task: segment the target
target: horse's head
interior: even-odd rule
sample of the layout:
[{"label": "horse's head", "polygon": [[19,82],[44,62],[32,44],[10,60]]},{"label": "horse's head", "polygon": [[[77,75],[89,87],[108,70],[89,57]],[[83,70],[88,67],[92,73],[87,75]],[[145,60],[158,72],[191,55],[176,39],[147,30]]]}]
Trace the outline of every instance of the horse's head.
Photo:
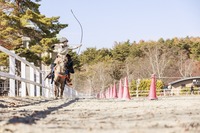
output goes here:
[{"label": "horse's head", "polygon": [[54,61],[54,62],[56,65],[54,69],[56,73],[65,74],[66,70],[67,69],[65,65],[66,65],[67,61],[67,59],[65,55],[59,54],[58,54],[55,60]]}]

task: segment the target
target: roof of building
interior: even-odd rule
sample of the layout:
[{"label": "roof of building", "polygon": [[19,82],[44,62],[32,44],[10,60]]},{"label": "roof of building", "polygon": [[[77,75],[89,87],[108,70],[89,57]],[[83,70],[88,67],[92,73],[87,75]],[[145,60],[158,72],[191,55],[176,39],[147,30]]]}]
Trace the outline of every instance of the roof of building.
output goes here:
[{"label": "roof of building", "polygon": [[168,83],[172,85],[177,83],[179,82],[182,82],[187,80],[191,80],[200,79],[200,76],[196,76],[198,77],[189,77],[178,80]]}]

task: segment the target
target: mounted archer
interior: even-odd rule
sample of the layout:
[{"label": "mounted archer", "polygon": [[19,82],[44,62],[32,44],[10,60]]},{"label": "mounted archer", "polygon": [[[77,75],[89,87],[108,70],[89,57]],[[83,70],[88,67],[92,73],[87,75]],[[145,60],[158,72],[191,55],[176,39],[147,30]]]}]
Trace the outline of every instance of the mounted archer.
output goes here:
[{"label": "mounted archer", "polygon": [[68,51],[71,50],[76,49],[82,46],[82,44],[81,44],[77,46],[70,46],[66,43],[68,43],[68,40],[64,37],[60,39],[60,43],[53,45],[52,48],[54,49],[53,52],[57,53],[56,59],[54,61],[52,66],[51,77],[53,79],[55,88],[54,89],[55,93],[55,97],[58,98],[60,92],[60,97],[64,96],[63,95],[63,92],[66,80],[67,82],[68,80],[67,85],[71,85],[70,80],[70,78],[68,70],[70,68],[67,68],[68,58],[66,56],[68,55]]},{"label": "mounted archer", "polygon": [[[64,96],[63,95],[63,92],[66,80],[67,81],[69,86],[71,81],[70,77],[70,73],[74,73],[74,70],[72,70],[73,66],[73,60],[72,62],[71,57],[68,53],[69,50],[73,50],[79,48],[78,54],[80,50],[80,48],[82,45],[83,33],[83,29],[81,24],[74,14],[72,10],[71,11],[71,12],[79,24],[81,29],[81,36],[80,45],[76,46],[70,46],[67,44],[68,42],[67,38],[64,37],[60,39],[60,43],[53,45],[52,48],[54,49],[53,52],[57,53],[56,59],[52,65],[52,71],[47,76],[45,79],[51,77],[52,79],[52,84],[54,80],[55,92],[55,97],[57,98],[59,95],[59,90],[60,92],[60,97]],[[60,91],[59,89],[60,87]]]}]

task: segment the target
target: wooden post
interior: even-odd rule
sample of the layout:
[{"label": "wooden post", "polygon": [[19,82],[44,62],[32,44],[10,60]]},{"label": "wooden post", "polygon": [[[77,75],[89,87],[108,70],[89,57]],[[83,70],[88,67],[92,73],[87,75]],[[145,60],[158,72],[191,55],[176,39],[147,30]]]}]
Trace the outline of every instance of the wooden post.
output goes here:
[{"label": "wooden post", "polygon": [[[49,98],[47,97],[49,97],[49,92],[50,90],[46,88],[45,89],[45,97]],[[49,83],[48,80],[45,80],[45,85],[47,88]]]},{"label": "wooden post", "polygon": [[43,85],[42,90],[42,96],[45,97],[45,80],[44,82],[45,74],[47,73],[43,72],[45,73],[42,73],[42,87]]},{"label": "wooden post", "polygon": [[[15,75],[15,58],[11,56],[9,56],[9,74],[14,75]],[[16,96],[15,91],[15,80],[13,79],[9,79],[9,88],[10,86],[9,92],[9,96],[13,97]],[[14,53],[16,52],[12,51],[10,51]]]},{"label": "wooden post", "polygon": [[49,79],[48,80],[50,89],[51,87],[50,93],[50,97],[54,97],[54,83],[51,84],[51,80]]},{"label": "wooden post", "polygon": [[[36,82],[39,83],[40,83],[40,72],[38,71],[36,71]],[[36,86],[36,96],[40,96],[40,86]]]},{"label": "wooden post", "polygon": [[[21,78],[27,79],[26,78],[26,64],[22,62],[21,63]],[[26,95],[26,83],[25,82],[21,82],[21,97],[25,97]],[[23,58],[24,60],[26,59],[24,58]]]},{"label": "wooden post", "polygon": [[[30,93],[30,96],[33,97],[35,96],[35,85],[31,84],[30,85],[30,91],[29,89]],[[34,81],[34,76],[35,72],[34,74],[34,68],[33,68],[30,66],[29,65],[30,69],[30,80],[33,81]],[[34,63],[30,63],[33,64],[34,66]]]}]

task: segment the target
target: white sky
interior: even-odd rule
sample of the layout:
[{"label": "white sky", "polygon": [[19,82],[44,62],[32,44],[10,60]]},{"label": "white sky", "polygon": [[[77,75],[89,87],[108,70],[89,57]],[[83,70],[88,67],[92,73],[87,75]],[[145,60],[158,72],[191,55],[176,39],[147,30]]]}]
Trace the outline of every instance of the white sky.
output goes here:
[{"label": "white sky", "polygon": [[115,42],[123,42],[128,40],[137,42],[141,40],[157,40],[162,37],[164,39],[176,37],[182,37],[191,36],[195,37],[200,36],[200,0],[42,0],[40,9],[41,13],[46,15],[48,17],[56,16],[60,16],[60,22],[68,24],[70,26],[61,31],[60,35],[68,38],[70,44],[80,44],[81,31],[80,26],[71,13],[71,8],[83,27],[84,34],[83,35],[83,46],[81,49],[82,51],[88,48],[94,47],[99,48],[112,48]]}]

